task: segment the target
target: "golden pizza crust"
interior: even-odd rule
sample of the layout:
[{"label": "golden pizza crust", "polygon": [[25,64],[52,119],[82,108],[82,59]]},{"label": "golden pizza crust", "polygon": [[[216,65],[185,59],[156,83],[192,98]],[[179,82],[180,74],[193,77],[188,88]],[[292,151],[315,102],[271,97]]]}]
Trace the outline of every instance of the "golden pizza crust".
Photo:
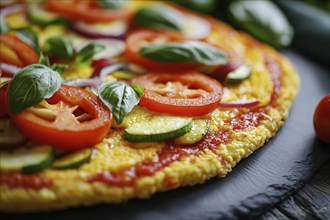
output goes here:
[{"label": "golden pizza crust", "polygon": [[[131,167],[147,159],[152,159],[157,153],[158,149],[164,147],[165,143],[160,143],[144,148],[136,148],[133,144],[123,140],[121,130],[114,131],[101,143],[95,146],[96,151],[91,162],[83,165],[77,169],[61,170],[47,169],[39,175],[52,179],[54,183],[51,187],[38,190],[17,187],[13,188],[4,184],[0,184],[1,211],[16,212],[45,211],[85,205],[91,205],[101,203],[119,203],[134,198],[147,198],[157,192],[173,189],[184,186],[201,183],[215,176],[224,177],[242,159],[247,157],[264,144],[273,136],[288,116],[290,107],[299,87],[299,80],[295,69],[287,59],[268,46],[258,43],[246,34],[237,32],[227,25],[220,22],[213,23],[213,29],[208,41],[221,47],[230,49],[245,56],[245,61],[253,67],[253,72],[250,78],[237,87],[225,91],[224,101],[234,101],[244,96],[248,98],[258,98],[263,103],[268,103],[273,89],[270,73],[265,64],[265,54],[274,57],[280,65],[282,71],[281,80],[282,84],[280,94],[271,110],[267,112],[268,116],[256,127],[247,128],[239,131],[231,131],[231,138],[228,143],[219,145],[216,151],[218,155],[207,149],[200,154],[185,157],[178,161],[172,163],[152,176],[144,177],[137,180],[135,187],[119,187],[100,182],[91,182],[85,181],[88,177],[101,171],[116,171]],[[238,110],[223,109],[219,108],[205,117],[210,119],[210,127],[213,132],[226,127],[223,122],[238,114]],[[219,161],[218,154],[224,158],[225,164]]]}]

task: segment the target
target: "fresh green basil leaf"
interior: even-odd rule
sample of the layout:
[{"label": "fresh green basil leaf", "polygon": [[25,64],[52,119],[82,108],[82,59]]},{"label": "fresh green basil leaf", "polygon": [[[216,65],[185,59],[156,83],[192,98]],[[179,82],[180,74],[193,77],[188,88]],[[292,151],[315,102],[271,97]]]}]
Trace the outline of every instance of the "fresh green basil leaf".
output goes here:
[{"label": "fresh green basil leaf", "polygon": [[29,28],[24,28],[20,29],[16,29],[15,31],[18,38],[27,44],[32,47],[38,52],[40,51],[40,47],[39,46],[37,34]]},{"label": "fresh green basil leaf", "polygon": [[55,36],[55,37],[48,38],[45,42],[44,46],[44,50],[48,55],[53,56],[60,58],[64,60],[72,60],[74,53],[74,49],[71,41],[64,37],[59,36]]},{"label": "fresh green basil leaf", "polygon": [[23,68],[18,72],[16,73],[11,82],[8,92],[8,102],[10,110],[13,114],[17,114],[27,108],[35,105],[41,102],[45,98],[49,98],[60,88],[61,84],[61,78],[59,74],[51,69],[43,65],[39,64],[33,64]]},{"label": "fresh green basil leaf", "polygon": [[248,32],[253,35],[260,40],[265,42],[277,48],[289,46],[293,38],[294,31],[287,19],[280,9],[273,3],[269,0],[257,1],[249,1],[239,0],[231,3],[228,8],[229,12],[229,18],[234,24]]},{"label": "fresh green basil leaf", "polygon": [[127,113],[129,113],[138,103],[140,99],[140,97],[138,93],[131,87],[125,83],[120,81],[116,81],[118,82],[111,82],[101,85],[98,91],[99,96],[103,102],[107,105],[112,112],[114,116],[114,118],[118,124],[121,124],[123,120]]},{"label": "fresh green basil leaf", "polygon": [[44,66],[50,67],[50,62],[48,57],[41,52],[39,53],[39,57],[38,64],[39,64],[46,65]]},{"label": "fresh green basil leaf", "polygon": [[64,64],[59,64],[56,63],[52,64],[50,68],[55,71],[59,73],[60,74],[69,67],[68,65]]},{"label": "fresh green basil leaf", "polygon": [[150,59],[158,62],[167,63],[198,63],[208,65],[213,65],[224,64],[228,62],[228,58],[226,54],[221,50],[209,44],[203,42],[193,41],[186,41],[184,42],[173,42],[158,44],[149,44],[143,45],[139,52],[139,55]]},{"label": "fresh green basil leaf", "polygon": [[106,49],[106,46],[101,44],[94,43],[90,43],[79,51],[76,55],[75,60],[75,64],[79,66],[84,65],[89,65],[92,61],[93,56],[99,52]]},{"label": "fresh green basil leaf", "polygon": [[142,97],[144,94],[144,90],[141,86],[137,84],[134,84],[131,86],[134,90],[139,96],[140,97]]},{"label": "fresh green basil leaf", "polygon": [[122,8],[125,3],[125,1],[128,1],[126,0],[97,0],[98,5],[102,7],[102,8],[111,9],[115,9]]},{"label": "fresh green basil leaf", "polygon": [[9,32],[10,29],[3,16],[2,18],[0,15],[0,33],[5,33]]},{"label": "fresh green basil leaf", "polygon": [[134,20],[135,24],[139,26],[158,29],[173,30],[181,32],[183,28],[183,23],[184,19],[182,14],[178,11],[169,7],[163,6],[150,6],[140,9],[136,14]]}]

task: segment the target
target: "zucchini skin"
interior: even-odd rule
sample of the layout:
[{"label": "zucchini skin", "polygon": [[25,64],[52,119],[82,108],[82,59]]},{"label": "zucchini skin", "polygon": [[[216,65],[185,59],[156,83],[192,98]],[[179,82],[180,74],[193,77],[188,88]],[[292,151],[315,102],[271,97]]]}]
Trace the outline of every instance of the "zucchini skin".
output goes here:
[{"label": "zucchini skin", "polygon": [[193,125],[193,121],[192,119],[189,123],[182,128],[180,128],[176,130],[164,133],[155,134],[141,135],[134,134],[130,133],[125,130],[124,131],[124,138],[129,141],[134,142],[154,142],[165,141],[170,140],[183,135],[190,131]]},{"label": "zucchini skin", "polygon": [[[62,170],[66,169],[70,169],[77,168],[82,165],[86,163],[90,162],[93,150],[89,148],[88,149],[84,149],[80,151],[74,152],[71,154],[63,156],[65,157],[60,158],[54,162],[52,167],[56,169]],[[82,159],[78,160],[75,160],[75,159],[80,156],[76,154],[86,154],[84,155],[83,155]]]},{"label": "zucchini skin", "polygon": [[31,174],[39,172],[51,166],[54,160],[55,154],[55,152],[53,148],[52,147],[48,155],[48,156],[45,160],[38,164],[27,166],[23,167],[21,171],[24,174]]}]

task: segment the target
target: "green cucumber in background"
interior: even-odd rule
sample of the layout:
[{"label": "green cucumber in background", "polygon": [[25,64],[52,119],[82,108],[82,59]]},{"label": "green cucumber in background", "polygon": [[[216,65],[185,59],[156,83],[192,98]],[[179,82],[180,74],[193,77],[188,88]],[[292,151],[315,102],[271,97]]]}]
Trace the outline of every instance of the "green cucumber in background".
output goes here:
[{"label": "green cucumber in background", "polygon": [[248,32],[260,40],[271,45],[276,48],[280,48],[289,46],[293,38],[294,31],[292,27],[286,17],[278,7],[278,6],[269,0],[256,0],[250,1],[242,0],[238,0],[230,3],[228,7],[228,17],[231,23],[240,28]]},{"label": "green cucumber in background", "polygon": [[302,1],[296,1],[278,0],[275,1],[282,10],[286,15],[293,26],[295,30],[295,35],[292,46],[297,50],[310,56],[329,65],[330,65],[330,14],[320,9],[310,5]]}]

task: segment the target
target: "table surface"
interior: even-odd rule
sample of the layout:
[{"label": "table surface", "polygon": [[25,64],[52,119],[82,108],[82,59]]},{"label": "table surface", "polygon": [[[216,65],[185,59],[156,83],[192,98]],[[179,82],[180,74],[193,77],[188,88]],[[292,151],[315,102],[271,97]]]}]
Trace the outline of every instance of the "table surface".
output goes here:
[{"label": "table surface", "polygon": [[314,219],[330,219],[330,160],[325,165],[321,167],[315,175],[301,188],[296,192],[278,204],[270,210],[264,214],[259,217],[258,220],[273,220],[277,219],[286,220]]}]

